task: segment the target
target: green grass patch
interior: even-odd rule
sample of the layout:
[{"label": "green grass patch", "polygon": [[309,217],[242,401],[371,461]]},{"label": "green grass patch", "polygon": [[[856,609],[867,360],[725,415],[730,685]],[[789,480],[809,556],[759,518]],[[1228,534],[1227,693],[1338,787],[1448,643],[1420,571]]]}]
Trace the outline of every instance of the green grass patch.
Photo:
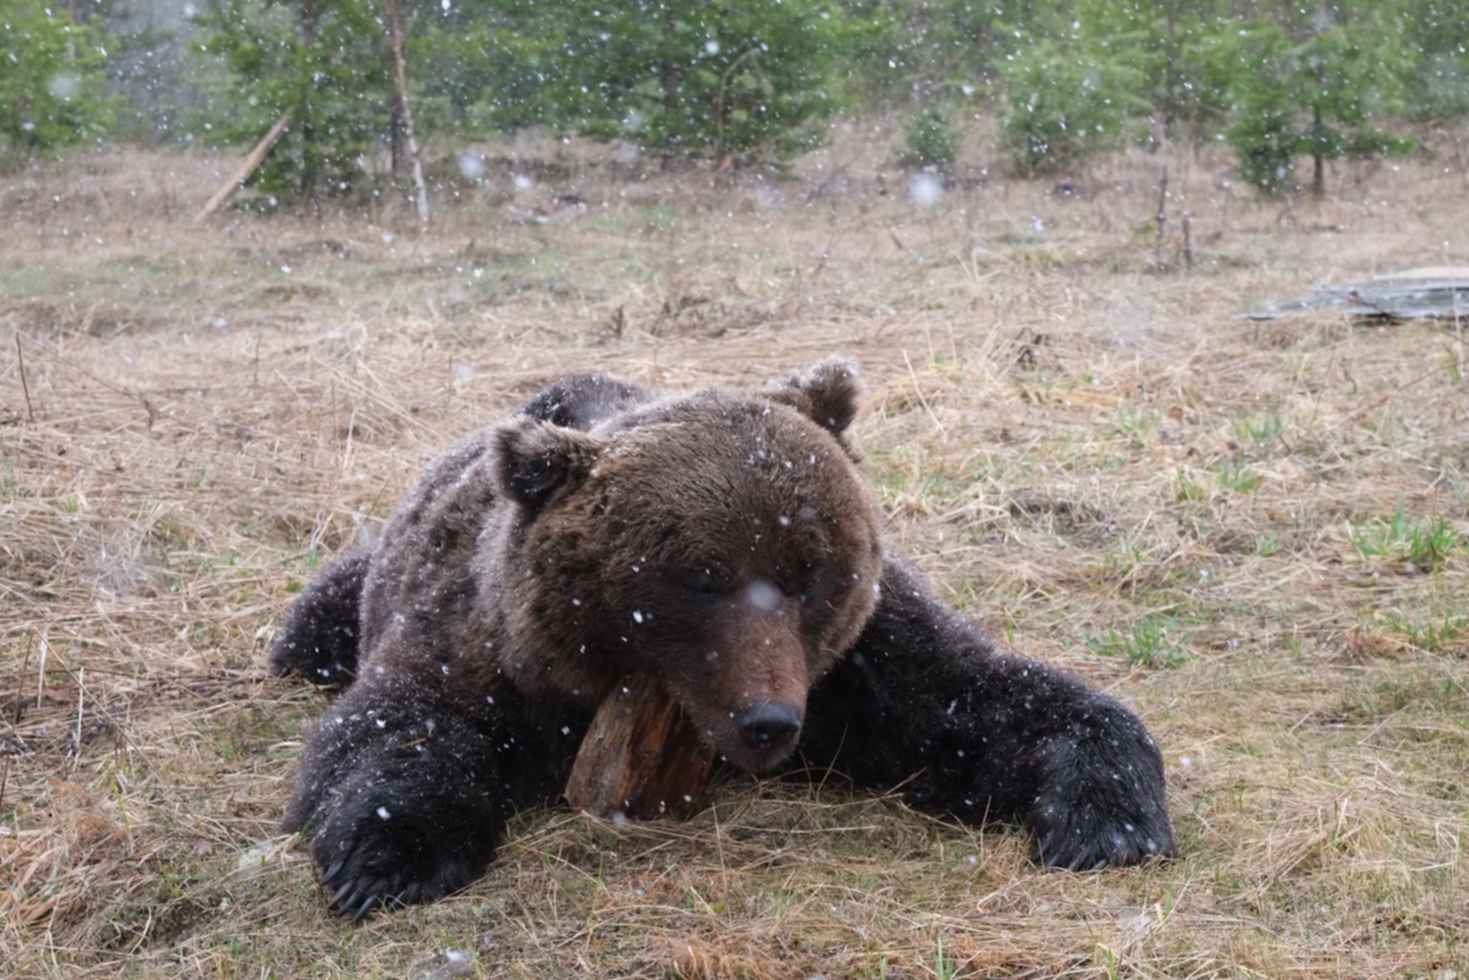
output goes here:
[{"label": "green grass patch", "polygon": [[1220,488],[1229,492],[1243,494],[1252,493],[1260,487],[1262,479],[1259,473],[1247,465],[1237,460],[1231,460],[1220,464],[1215,471],[1216,479]]},{"label": "green grass patch", "polygon": [[1285,428],[1284,421],[1278,412],[1271,411],[1238,417],[1232,422],[1232,431],[1237,441],[1243,445],[1262,450],[1269,448],[1280,438]]},{"label": "green grass patch", "polygon": [[1112,421],[1113,432],[1126,438],[1132,445],[1140,448],[1148,444],[1158,429],[1159,421],[1157,414],[1151,411],[1124,406],[1119,408]]},{"label": "green grass patch", "polygon": [[1464,547],[1463,536],[1441,516],[1416,522],[1399,506],[1389,518],[1376,520],[1360,525],[1348,524],[1348,537],[1353,547],[1362,558],[1405,561],[1424,573],[1438,570],[1452,554]]},{"label": "green grass patch", "polygon": [[1192,503],[1204,501],[1208,495],[1207,488],[1196,479],[1191,471],[1181,467],[1175,472],[1174,481],[1174,492],[1175,500],[1179,503]]},{"label": "green grass patch", "polygon": [[1183,644],[1177,617],[1151,614],[1125,629],[1108,628],[1104,633],[1084,636],[1084,642],[1090,651],[1102,657],[1125,659],[1130,665],[1149,668],[1170,668],[1179,666],[1188,660],[1189,656]]},{"label": "green grass patch", "polygon": [[1385,626],[1391,631],[1403,637],[1411,646],[1429,653],[1442,652],[1469,629],[1469,616],[1453,612],[1435,614],[1417,610],[1406,612],[1395,609],[1382,613],[1380,617]]}]

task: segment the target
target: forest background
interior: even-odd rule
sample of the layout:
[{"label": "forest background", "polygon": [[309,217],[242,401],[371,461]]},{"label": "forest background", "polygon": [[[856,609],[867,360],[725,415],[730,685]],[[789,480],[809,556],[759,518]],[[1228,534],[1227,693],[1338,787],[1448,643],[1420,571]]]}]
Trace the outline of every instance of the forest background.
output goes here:
[{"label": "forest background", "polygon": [[[904,164],[951,173],[966,132],[981,114],[997,116],[1003,163],[1017,176],[1067,172],[1099,153],[1129,144],[1154,148],[1167,139],[1228,143],[1242,179],[1269,196],[1304,187],[1323,195],[1328,160],[1411,153],[1415,127],[1451,121],[1469,113],[1469,16],[1447,0],[1356,0],[1322,3],[1158,0],[909,0],[783,0],[775,2],[444,0],[206,0],[182,5],[151,0],[0,0],[0,152],[10,164],[77,143],[253,144],[283,119],[285,136],[250,181],[277,202],[375,194],[408,180],[410,135],[432,148],[540,128],[616,143],[668,167],[700,158],[722,167],[781,163],[823,143],[838,117],[896,113],[903,117]],[[1309,178],[1296,176],[1296,160],[1310,160]],[[394,51],[402,52],[403,82],[398,84]]]}]

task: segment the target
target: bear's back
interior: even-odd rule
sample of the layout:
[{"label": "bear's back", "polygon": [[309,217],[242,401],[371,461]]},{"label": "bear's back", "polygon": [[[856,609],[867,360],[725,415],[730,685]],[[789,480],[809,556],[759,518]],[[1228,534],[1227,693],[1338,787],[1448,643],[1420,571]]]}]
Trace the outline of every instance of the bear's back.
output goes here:
[{"label": "bear's back", "polygon": [[640,387],[599,374],[577,374],[563,377],[540,391],[523,406],[520,413],[563,427],[586,431],[603,420],[654,400],[654,395]]},{"label": "bear's back", "polygon": [[[430,652],[431,658],[447,666],[476,635],[495,632],[493,624],[481,623],[475,608],[478,589],[499,584],[476,582],[473,569],[477,544],[493,525],[508,518],[509,502],[500,496],[493,473],[493,426],[470,435],[432,463],[406,495],[386,527],[374,554],[364,587],[360,615],[363,665],[371,668],[380,647],[403,645],[392,640],[409,639],[409,646]],[[586,430],[604,420],[655,400],[652,394],[639,387],[598,374],[577,374],[560,378],[532,396],[517,413],[570,429]]]}]

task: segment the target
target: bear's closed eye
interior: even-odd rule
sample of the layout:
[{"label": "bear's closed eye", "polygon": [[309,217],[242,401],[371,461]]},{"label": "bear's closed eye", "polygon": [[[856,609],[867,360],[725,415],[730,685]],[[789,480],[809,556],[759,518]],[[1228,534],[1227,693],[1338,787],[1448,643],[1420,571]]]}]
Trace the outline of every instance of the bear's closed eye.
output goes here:
[{"label": "bear's closed eye", "polygon": [[718,597],[731,595],[736,590],[736,583],[733,575],[715,564],[678,570],[670,576],[685,588],[696,595]]}]

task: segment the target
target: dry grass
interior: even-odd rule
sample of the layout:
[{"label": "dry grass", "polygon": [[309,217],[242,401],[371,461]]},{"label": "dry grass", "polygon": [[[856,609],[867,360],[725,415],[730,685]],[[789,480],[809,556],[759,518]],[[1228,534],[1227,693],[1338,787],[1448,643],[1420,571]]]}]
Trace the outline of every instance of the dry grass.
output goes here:
[{"label": "dry grass", "polygon": [[[969,171],[936,209],[915,208],[887,163],[892,133],[848,132],[788,180],[616,177],[588,155],[499,164],[420,238],[397,206],[318,219],[234,215],[200,230],[186,222],[231,161],[117,152],[6,179],[0,197],[0,735],[0,959],[8,976],[404,976],[443,947],[468,952],[478,976],[799,977],[1465,977],[1469,964],[1465,840],[1469,822],[1469,403],[1463,335],[1441,325],[1362,326],[1325,315],[1261,325],[1234,319],[1240,309],[1330,279],[1465,259],[1469,210],[1464,178],[1432,162],[1338,172],[1334,199],[1282,212],[1224,184],[1222,158],[1171,155],[1171,235],[1159,253],[1150,227],[1159,157],[1119,156],[1077,181],[1079,197]],[[612,828],[561,811],[525,814],[494,872],[461,897],[352,928],[326,915],[303,856],[275,830],[302,724],[322,706],[314,693],[264,678],[260,656],[271,622],[318,559],[382,516],[427,456],[560,370],[596,366],[662,385],[753,380],[837,349],[861,358],[871,387],[858,435],[898,544],[933,571],[952,599],[1017,646],[1080,671],[1138,706],[1165,746],[1182,855],[1167,866],[1090,875],[1045,874],[1026,863],[1022,838],[933,821],[898,805],[789,786],[737,785],[693,822]],[[1176,269],[1178,217],[1191,211],[1195,269]],[[550,175],[517,194],[510,172]]]}]

